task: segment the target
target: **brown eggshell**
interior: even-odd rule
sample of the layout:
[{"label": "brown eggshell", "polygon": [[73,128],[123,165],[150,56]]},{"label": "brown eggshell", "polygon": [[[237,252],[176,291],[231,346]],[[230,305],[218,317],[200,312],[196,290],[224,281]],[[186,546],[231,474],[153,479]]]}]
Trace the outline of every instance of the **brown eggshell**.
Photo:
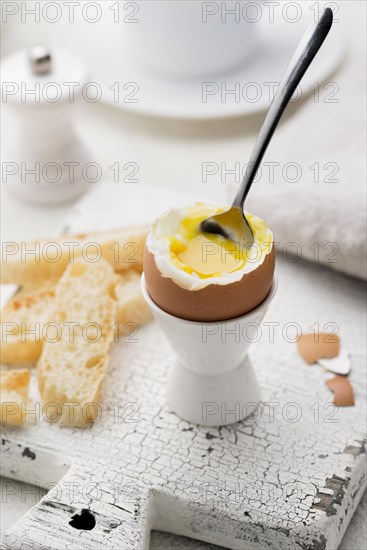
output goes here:
[{"label": "brown eggshell", "polygon": [[336,406],[355,406],[354,390],[349,381],[345,376],[340,376],[338,375],[333,378],[326,381],[326,385],[334,392],[334,397],[333,404]]},{"label": "brown eggshell", "polygon": [[310,365],[315,363],[318,359],[327,358],[329,359],[338,356],[340,351],[340,339],[336,334],[328,333],[306,333],[301,335],[297,343],[298,350],[303,359]]},{"label": "brown eggshell", "polygon": [[244,275],[240,281],[225,285],[212,284],[202,289],[193,291],[182,288],[175,283],[171,278],[163,277],[157,267],[152,253],[145,246],[143,267],[148,292],[154,302],[163,310],[175,316],[188,320],[204,322],[222,321],[241,316],[255,308],[265,300],[272,286],[274,273],[275,262],[274,245],[271,251],[259,267],[250,273]]}]

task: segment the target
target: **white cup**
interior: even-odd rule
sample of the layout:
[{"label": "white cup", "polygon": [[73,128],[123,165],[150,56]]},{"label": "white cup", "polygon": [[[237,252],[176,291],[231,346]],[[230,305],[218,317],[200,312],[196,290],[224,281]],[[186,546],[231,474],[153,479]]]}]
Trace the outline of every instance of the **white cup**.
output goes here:
[{"label": "white cup", "polygon": [[200,0],[146,0],[134,2],[135,12],[124,26],[125,42],[131,56],[146,68],[165,75],[187,77],[210,76],[230,70],[243,63],[254,51],[256,36],[256,23],[244,14],[242,2],[233,2],[231,8],[224,2],[207,2]]},{"label": "white cup", "polygon": [[240,421],[253,413],[260,399],[260,393],[254,371],[247,354],[251,343],[255,338],[257,331],[276,292],[277,282],[275,277],[269,295],[258,307],[243,316],[225,321],[211,323],[190,321],[176,317],[159,308],[151,298],[147,290],[144,275],[142,275],[141,284],[143,295],[154,316],[170,343],[177,358],[169,374],[168,389],[168,402],[173,411],[180,417],[193,423],[209,426],[221,426]]}]

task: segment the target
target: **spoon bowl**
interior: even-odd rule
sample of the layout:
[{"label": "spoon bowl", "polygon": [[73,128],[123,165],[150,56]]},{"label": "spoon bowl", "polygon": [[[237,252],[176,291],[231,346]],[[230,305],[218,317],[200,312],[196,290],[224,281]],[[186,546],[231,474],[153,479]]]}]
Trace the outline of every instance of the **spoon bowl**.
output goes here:
[{"label": "spoon bowl", "polygon": [[201,222],[200,229],[202,232],[218,234],[238,244],[241,250],[251,247],[254,241],[254,237],[253,232],[249,224],[241,207],[233,206],[230,209],[220,214],[212,216]]}]

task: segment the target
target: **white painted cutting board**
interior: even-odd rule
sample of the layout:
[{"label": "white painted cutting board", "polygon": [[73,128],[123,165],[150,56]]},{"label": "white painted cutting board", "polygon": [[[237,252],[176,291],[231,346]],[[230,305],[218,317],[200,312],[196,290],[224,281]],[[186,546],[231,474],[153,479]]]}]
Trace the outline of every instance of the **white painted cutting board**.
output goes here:
[{"label": "white painted cutting board", "polygon": [[[165,381],[173,359],[173,353],[154,322],[139,330],[136,342],[114,344],[103,393],[102,416],[92,427],[82,430],[72,430],[43,422],[22,428],[3,428],[1,475],[51,487],[47,495],[5,534],[2,548],[7,549],[147,549],[152,527],[240,550],[287,549],[336,549],[366,486],[365,422],[366,388],[364,337],[364,289],[362,283],[310,264],[286,262],[278,257],[279,291],[265,321],[274,325],[274,342],[269,339],[269,325],[250,352],[260,383],[264,402],[255,415],[240,423],[220,429],[197,427],[179,419],[166,406]],[[69,230],[94,229],[147,221],[173,203],[183,204],[179,197],[139,186],[135,189],[114,184],[109,193],[99,187],[81,201],[67,221]],[[306,332],[317,321],[323,330],[325,323],[337,323],[343,346],[351,351],[352,369],[350,378],[355,390],[356,407],[335,410],[331,405],[332,396],[324,383],[325,375],[320,367],[305,365],[297,354],[295,344],[286,340],[292,338],[292,327],[286,323],[298,323]],[[139,217],[137,208],[140,200],[144,206]]]}]

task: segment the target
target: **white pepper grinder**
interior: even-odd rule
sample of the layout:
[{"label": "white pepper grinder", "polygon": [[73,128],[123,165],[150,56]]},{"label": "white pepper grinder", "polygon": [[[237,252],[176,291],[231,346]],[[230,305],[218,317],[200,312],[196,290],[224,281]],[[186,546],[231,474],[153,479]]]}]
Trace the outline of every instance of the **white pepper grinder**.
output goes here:
[{"label": "white pepper grinder", "polygon": [[23,50],[10,55],[3,61],[2,78],[2,101],[8,120],[4,125],[3,143],[2,182],[16,195],[30,202],[40,204],[53,204],[73,199],[83,193],[91,182],[90,176],[87,181],[85,176],[90,160],[90,156],[73,128],[75,109],[82,95],[87,75],[83,64],[70,53],[58,50],[51,53],[45,45],[37,45],[28,50]]}]

